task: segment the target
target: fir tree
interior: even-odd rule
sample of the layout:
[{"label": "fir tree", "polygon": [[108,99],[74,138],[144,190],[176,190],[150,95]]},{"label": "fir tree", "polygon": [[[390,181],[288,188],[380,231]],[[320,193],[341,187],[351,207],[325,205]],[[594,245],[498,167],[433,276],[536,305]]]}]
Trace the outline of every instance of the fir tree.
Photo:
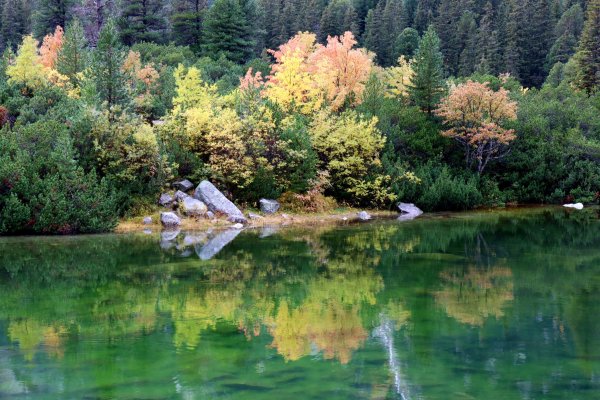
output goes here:
[{"label": "fir tree", "polygon": [[587,7],[586,20],[579,44],[578,50],[575,56],[577,67],[577,83],[580,88],[589,94],[597,92],[600,88],[600,0],[591,0]]},{"label": "fir tree", "polygon": [[26,16],[27,14],[22,0],[5,0],[2,8],[0,36],[0,48],[3,50],[10,46],[14,51],[20,43],[23,36],[29,32],[29,25]]},{"label": "fir tree", "polygon": [[416,29],[412,28],[405,28],[399,36],[397,37],[395,45],[395,53],[396,57],[404,56],[408,59],[411,59],[417,51],[419,43],[419,35]]},{"label": "fir tree", "polygon": [[356,12],[352,4],[349,0],[332,0],[324,10],[321,18],[319,34],[318,36],[320,41],[325,41],[328,36],[338,36],[347,31],[351,31],[356,35],[358,28],[356,17]]},{"label": "fir tree", "polygon": [[172,32],[173,38],[176,44],[181,45],[188,45],[195,49],[199,48],[201,38],[204,13],[207,6],[207,0],[176,0],[173,5],[173,12],[171,16]]},{"label": "fir tree", "polygon": [[37,38],[41,39],[47,34],[54,32],[55,28],[59,26],[64,28],[71,19],[73,14],[73,0],[40,0],[36,6],[36,10],[33,16],[33,27]]},{"label": "fir tree", "polygon": [[239,1],[237,0],[216,0],[208,12],[205,20],[204,35],[204,45],[203,49],[206,54],[214,58],[218,58],[221,54],[233,61],[241,63],[246,61],[252,53],[253,43],[250,37],[250,30],[248,22]]},{"label": "fir tree", "polygon": [[98,101],[107,107],[111,115],[111,119],[114,119],[115,106],[126,106],[128,98],[125,72],[124,74],[122,68],[126,55],[122,47],[114,20],[111,19],[106,22],[99,35],[97,46],[93,53],[90,74]]},{"label": "fir tree", "polygon": [[121,16],[119,23],[122,41],[127,45],[130,46],[138,42],[153,42],[160,43],[165,41],[166,31],[165,19],[163,17],[163,6],[161,0],[124,0]]},{"label": "fir tree", "polygon": [[412,66],[414,71],[414,75],[409,88],[409,94],[413,103],[429,114],[431,114],[433,110],[440,100],[444,91],[445,87],[442,70],[443,66],[443,56],[440,50],[440,40],[432,26],[430,26],[421,39],[419,44],[419,48],[415,56]]},{"label": "fir tree", "polygon": [[87,53],[86,48],[87,44],[82,26],[78,20],[74,19],[67,27],[65,33],[62,47],[58,54],[56,68],[58,72],[68,77],[70,82],[75,86],[79,86],[80,80],[79,74],[85,69],[87,61]]},{"label": "fir tree", "polygon": [[555,28],[555,35],[556,39],[548,54],[546,67],[548,70],[557,62],[566,63],[576,51],[579,37],[583,29],[584,17],[583,10],[579,4],[575,4],[563,13]]},{"label": "fir tree", "polygon": [[500,45],[497,32],[494,21],[494,10],[491,2],[487,2],[484,8],[482,16],[480,20],[476,41],[477,41],[475,59],[476,63],[475,67],[476,71],[486,74],[497,74],[500,61]]}]

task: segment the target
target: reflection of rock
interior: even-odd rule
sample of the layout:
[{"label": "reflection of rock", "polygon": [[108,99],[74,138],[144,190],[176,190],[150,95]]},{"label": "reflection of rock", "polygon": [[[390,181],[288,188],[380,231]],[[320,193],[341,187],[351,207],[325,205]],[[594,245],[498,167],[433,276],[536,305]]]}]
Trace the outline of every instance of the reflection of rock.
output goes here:
[{"label": "reflection of rock", "polygon": [[578,210],[582,210],[584,207],[585,206],[581,203],[578,203],[574,204],[565,204],[564,207],[569,208],[577,209]]},{"label": "reflection of rock", "polygon": [[181,220],[180,219],[175,213],[171,212],[161,212],[160,217],[161,222],[163,226],[168,227],[170,228],[179,226],[181,224]]},{"label": "reflection of rock", "polygon": [[229,220],[236,223],[246,223],[247,221],[242,212],[211,183],[207,181],[202,181],[196,189],[194,196],[197,199],[205,203],[210,211],[214,213],[221,213],[227,215]]},{"label": "reflection of rock", "polygon": [[174,230],[169,230],[161,232],[161,238],[160,245],[161,249],[165,250],[169,250],[174,247],[176,246],[176,241],[178,234],[179,236],[180,230],[178,229]]},{"label": "reflection of rock", "polygon": [[365,211],[362,211],[357,214],[358,219],[362,221],[367,221],[371,219],[372,219],[372,217],[369,213]]},{"label": "reflection of rock", "polygon": [[179,255],[180,257],[185,258],[189,257],[194,254],[194,251],[190,249],[184,249]]},{"label": "reflection of rock", "polygon": [[208,260],[214,257],[218,253],[227,245],[231,242],[240,234],[241,230],[237,229],[231,229],[219,233],[208,241],[205,245],[201,247],[198,244],[196,247],[196,252],[199,258],[203,260]]},{"label": "reflection of rock", "polygon": [[205,243],[207,240],[207,233],[187,233],[184,237],[183,241],[183,245],[187,247],[188,246],[192,246]]},{"label": "reflection of rock", "polygon": [[259,233],[259,238],[266,238],[271,236],[277,233],[278,229],[277,227],[271,226],[266,226],[262,228],[260,234]]},{"label": "reflection of rock", "polygon": [[409,203],[400,203],[399,202],[398,207],[402,214],[400,219],[403,220],[408,220],[413,219],[423,214],[423,211],[413,204]]},{"label": "reflection of rock", "polygon": [[276,201],[276,200],[264,199],[259,200],[261,211],[266,214],[271,214],[275,213],[279,210],[280,206],[279,202]]}]

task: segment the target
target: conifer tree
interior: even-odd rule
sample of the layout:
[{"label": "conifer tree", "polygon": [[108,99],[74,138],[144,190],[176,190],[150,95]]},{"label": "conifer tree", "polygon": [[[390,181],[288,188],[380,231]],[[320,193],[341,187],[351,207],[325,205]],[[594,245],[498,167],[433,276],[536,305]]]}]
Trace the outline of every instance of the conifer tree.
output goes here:
[{"label": "conifer tree", "polygon": [[421,39],[419,44],[419,48],[414,58],[412,66],[414,71],[414,75],[409,88],[409,94],[413,103],[429,114],[431,113],[442,97],[445,87],[442,70],[443,66],[443,56],[440,50],[440,40],[432,26],[430,26]]},{"label": "conifer tree", "polygon": [[484,7],[483,14],[480,20],[476,41],[477,41],[475,59],[475,67],[476,71],[486,74],[497,74],[500,62],[500,44],[494,18],[494,10],[491,2],[487,2]]},{"label": "conifer tree", "polygon": [[26,17],[27,13],[22,0],[4,0],[1,17],[0,40],[0,49],[3,50],[9,46],[14,50],[21,43],[22,37],[29,32],[29,25]]},{"label": "conifer tree", "polygon": [[319,40],[324,42],[328,36],[339,36],[348,31],[356,34],[358,29],[356,12],[352,4],[349,0],[332,0],[324,10],[321,18],[319,34]]},{"label": "conifer tree", "polygon": [[365,29],[362,40],[365,47],[369,50],[376,54],[378,62],[381,63],[381,57],[383,54],[382,28],[383,24],[383,9],[381,1],[374,9],[369,10],[365,22]]},{"label": "conifer tree", "polygon": [[123,0],[121,17],[119,23],[122,41],[129,46],[141,41],[161,43],[165,41],[166,33],[166,24],[163,15],[163,3],[159,0]]},{"label": "conifer tree", "polygon": [[36,10],[33,16],[33,27],[37,38],[40,39],[47,34],[54,32],[55,28],[59,26],[64,28],[71,19],[73,14],[73,0],[40,0],[36,6]]},{"label": "conifer tree", "polygon": [[207,0],[176,0],[173,5],[173,12],[171,16],[172,34],[175,43],[179,45],[187,45],[198,50],[200,44],[204,14],[207,6]]},{"label": "conifer tree", "polygon": [[204,33],[204,52],[211,57],[216,57],[223,55],[232,61],[241,63],[246,61],[252,53],[253,43],[250,36],[250,30],[248,22],[241,6],[239,0],[216,0],[208,12],[205,20]]},{"label": "conifer tree", "polygon": [[79,74],[85,69],[88,55],[86,49],[87,44],[82,26],[78,20],[74,19],[67,27],[64,37],[63,44],[58,54],[56,68],[58,72],[67,77],[73,86],[79,86],[80,80]]},{"label": "conifer tree", "polygon": [[591,0],[587,7],[586,19],[583,31],[575,58],[577,65],[577,83],[580,88],[589,94],[597,92],[600,88],[600,0]]},{"label": "conifer tree", "polygon": [[126,55],[122,47],[114,20],[111,19],[106,22],[99,35],[97,46],[93,53],[90,73],[96,95],[100,103],[106,105],[111,116],[111,121],[114,117],[114,106],[125,106],[127,102],[127,83],[126,76],[122,68]]},{"label": "conifer tree", "polygon": [[408,59],[411,59],[417,51],[419,43],[419,35],[416,29],[412,28],[405,28],[397,38],[395,45],[395,51],[396,57],[404,56]]},{"label": "conifer tree", "polygon": [[562,14],[555,28],[555,35],[556,39],[548,54],[546,68],[549,69],[557,62],[566,63],[576,51],[578,40],[583,29],[584,19],[583,10],[579,4],[575,4]]}]

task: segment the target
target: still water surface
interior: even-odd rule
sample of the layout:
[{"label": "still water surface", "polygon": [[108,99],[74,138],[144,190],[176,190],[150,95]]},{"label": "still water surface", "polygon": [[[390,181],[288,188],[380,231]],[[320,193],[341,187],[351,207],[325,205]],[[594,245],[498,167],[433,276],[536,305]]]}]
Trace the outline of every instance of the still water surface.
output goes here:
[{"label": "still water surface", "polygon": [[432,216],[409,222],[385,221],[343,227],[211,233],[108,235],[104,236],[0,239],[0,399],[287,399],[600,399],[600,222],[598,210],[571,211],[555,208]]}]

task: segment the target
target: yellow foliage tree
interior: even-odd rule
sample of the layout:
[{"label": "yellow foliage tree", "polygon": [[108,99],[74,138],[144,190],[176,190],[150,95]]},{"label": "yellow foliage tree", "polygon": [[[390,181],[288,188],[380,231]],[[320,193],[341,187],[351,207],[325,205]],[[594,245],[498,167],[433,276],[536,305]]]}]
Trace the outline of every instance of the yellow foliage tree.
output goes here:
[{"label": "yellow foliage tree", "polygon": [[9,77],[9,82],[23,85],[29,90],[38,88],[46,82],[46,73],[38,55],[37,47],[38,43],[31,35],[27,35],[23,39],[22,43],[19,47],[14,63],[7,67],[6,72]]},{"label": "yellow foliage tree", "polygon": [[173,114],[176,116],[186,112],[189,108],[211,109],[217,102],[216,87],[213,85],[208,85],[203,82],[201,78],[200,71],[194,67],[186,68],[180,64],[177,68],[174,73],[176,84],[176,95],[173,100]]},{"label": "yellow foliage tree", "polygon": [[387,89],[386,92],[386,97],[391,98],[395,98],[404,101],[408,99],[408,89],[414,74],[410,61],[403,56],[398,59],[398,65],[385,69],[385,80]]}]

